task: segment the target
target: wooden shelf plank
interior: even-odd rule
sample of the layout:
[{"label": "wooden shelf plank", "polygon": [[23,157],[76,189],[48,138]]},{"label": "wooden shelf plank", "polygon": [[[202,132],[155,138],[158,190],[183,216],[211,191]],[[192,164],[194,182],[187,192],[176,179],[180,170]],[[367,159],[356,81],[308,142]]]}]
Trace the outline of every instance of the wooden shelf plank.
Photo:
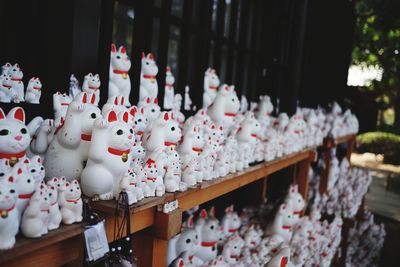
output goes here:
[{"label": "wooden shelf plank", "polygon": [[76,266],[81,266],[83,263],[84,241],[83,236],[83,223],[68,225],[62,225],[59,229],[51,231],[46,235],[40,238],[35,239],[31,239],[21,236],[17,236],[17,240],[15,246],[10,250],[0,251],[0,266],[53,266],[62,265],[71,262],[75,262]]}]

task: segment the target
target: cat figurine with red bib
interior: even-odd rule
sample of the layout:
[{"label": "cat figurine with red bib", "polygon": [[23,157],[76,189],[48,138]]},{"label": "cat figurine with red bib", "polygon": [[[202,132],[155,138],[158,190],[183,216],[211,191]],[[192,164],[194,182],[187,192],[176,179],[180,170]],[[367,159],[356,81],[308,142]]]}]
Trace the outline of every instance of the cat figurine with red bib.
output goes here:
[{"label": "cat figurine with red bib", "polygon": [[25,101],[28,103],[35,104],[39,104],[41,95],[42,84],[39,78],[38,77],[34,77],[29,80],[26,90],[25,99]]},{"label": "cat figurine with red bib", "polygon": [[13,165],[21,159],[25,159],[25,151],[28,147],[31,139],[29,131],[25,123],[25,114],[24,110],[20,107],[15,107],[8,112],[7,117],[0,107],[0,159],[8,159],[10,164]]},{"label": "cat figurine with red bib", "polygon": [[68,109],[65,120],[55,131],[55,135],[46,152],[44,165],[46,170],[46,177],[58,177],[65,176],[68,180],[79,179],[84,166],[84,162],[87,161],[89,148],[92,137],[93,124],[96,118],[101,118],[101,114],[99,108],[94,105],[95,101],[95,95],[89,95],[86,93],[80,93],[68,107]]},{"label": "cat figurine with red bib", "polygon": [[115,44],[112,44],[111,49],[110,69],[109,78],[109,85],[108,98],[119,96],[123,96],[125,99],[125,106],[131,106],[129,99],[131,88],[131,83],[129,73],[131,66],[131,62],[128,55],[125,47],[121,45],[117,51]]},{"label": "cat figurine with red bib", "polygon": [[13,247],[16,241],[15,237],[18,232],[19,224],[20,222],[16,205],[18,195],[15,184],[15,179],[11,176],[9,177],[0,177],[0,237],[0,250],[9,249]]},{"label": "cat figurine with red bib", "polygon": [[134,136],[132,128],[128,124],[130,116],[128,112],[121,112],[118,117],[114,111],[110,111],[104,119],[97,119],[94,124],[93,134],[87,164],[81,175],[82,190],[85,195],[91,198],[105,200],[112,199],[117,191],[121,180],[128,170],[131,162],[131,155],[130,150]]},{"label": "cat figurine with red bib", "polygon": [[64,183],[66,184],[62,191],[59,191],[58,202],[60,209],[63,224],[72,224],[77,222],[81,222],[83,218],[82,216],[83,204],[81,197],[81,191],[80,186],[77,180],[73,180],[73,181]]},{"label": "cat figurine with red bib", "polygon": [[90,94],[94,94],[96,97],[95,105],[98,105],[98,103],[100,99],[100,87],[101,83],[100,81],[99,74],[92,75],[94,74],[90,73],[84,77],[84,81],[82,85],[82,91],[87,93]]},{"label": "cat figurine with red bib", "polygon": [[27,207],[23,215],[21,223],[21,229],[22,233],[25,237],[32,238],[37,238],[48,233],[48,225],[49,215],[50,201],[47,194],[45,185],[41,183],[31,198]]},{"label": "cat figurine with red bib", "polygon": [[142,52],[141,67],[140,87],[139,96],[139,100],[141,101],[147,98],[148,97],[153,98],[157,98],[158,94],[158,85],[157,81],[156,76],[158,72],[158,68],[154,59],[154,56],[150,53],[146,55]]}]

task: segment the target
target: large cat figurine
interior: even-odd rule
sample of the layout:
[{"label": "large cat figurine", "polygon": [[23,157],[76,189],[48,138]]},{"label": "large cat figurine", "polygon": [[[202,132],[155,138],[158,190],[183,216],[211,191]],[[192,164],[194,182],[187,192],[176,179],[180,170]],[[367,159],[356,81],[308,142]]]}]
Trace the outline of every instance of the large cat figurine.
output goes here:
[{"label": "large cat figurine", "polygon": [[18,212],[16,207],[16,203],[18,194],[15,187],[15,179],[11,176],[9,177],[0,177],[0,195],[0,250],[9,249],[13,247],[16,241],[15,237],[18,232],[19,225],[19,221]]},{"label": "large cat figurine", "polygon": [[10,165],[14,165],[20,159],[25,157],[25,151],[28,147],[30,142],[30,134],[28,129],[25,123],[25,114],[24,110],[20,107],[15,107],[8,112],[7,117],[0,107],[0,159],[4,158],[9,160]]},{"label": "large cat figurine", "polygon": [[96,100],[94,104],[97,105],[100,99],[100,86],[101,84],[100,79],[98,74],[93,75],[91,72],[84,77],[84,81],[82,85],[82,91],[87,93],[89,94],[93,94],[96,96]]},{"label": "large cat figurine", "polygon": [[158,86],[156,76],[158,72],[158,68],[154,59],[153,55],[150,53],[146,56],[142,52],[141,67],[140,87],[139,96],[139,100],[141,101],[147,98],[148,97],[153,98],[157,98],[158,94]]},{"label": "large cat figurine", "polygon": [[61,125],[57,129],[54,137],[47,150],[44,164],[46,171],[46,177],[58,177],[65,176],[70,181],[74,179],[79,179],[84,166],[84,162],[87,161],[87,157],[94,120],[101,117],[100,110],[94,105],[95,95],[88,95],[85,93],[80,93],[68,107],[65,122]]},{"label": "large cat figurine", "polygon": [[34,77],[29,80],[26,90],[25,101],[28,103],[35,104],[39,104],[41,95],[42,84],[39,78],[38,77]]},{"label": "large cat figurine", "polygon": [[128,126],[129,116],[129,112],[122,112],[119,119],[114,111],[110,111],[108,115],[103,119],[96,119],[94,127],[92,141],[89,152],[89,156],[87,164],[81,175],[82,192],[89,197],[98,197],[103,200],[111,199],[118,188],[121,178],[125,175],[129,168],[131,160],[130,148],[134,137],[132,128]]},{"label": "large cat figurine", "polygon": [[131,106],[129,101],[129,97],[131,89],[131,83],[129,73],[131,66],[131,62],[127,54],[126,48],[122,46],[117,50],[115,44],[112,44],[111,49],[110,69],[109,80],[109,87],[108,98],[121,95],[126,99],[125,106]]}]

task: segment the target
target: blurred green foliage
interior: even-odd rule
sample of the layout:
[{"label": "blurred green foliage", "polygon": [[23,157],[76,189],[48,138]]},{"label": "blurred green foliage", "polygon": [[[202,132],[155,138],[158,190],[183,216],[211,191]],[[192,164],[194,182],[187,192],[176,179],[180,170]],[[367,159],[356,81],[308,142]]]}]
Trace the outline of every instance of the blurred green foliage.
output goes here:
[{"label": "blurred green foliage", "polygon": [[384,154],[384,163],[399,165],[400,163],[400,135],[391,133],[383,132],[369,132],[367,133],[361,134],[357,136],[357,143],[356,152],[361,153],[368,152],[378,154]]},{"label": "blurred green foliage", "polygon": [[395,111],[395,117],[394,122],[396,127],[400,128],[400,1],[384,0],[359,0],[355,2],[355,12],[357,17],[356,21],[354,47],[352,54],[352,64],[364,66],[378,66],[383,69],[382,81],[373,81],[370,86],[363,88],[360,90],[375,91],[378,96],[376,100],[384,108],[393,107]]}]

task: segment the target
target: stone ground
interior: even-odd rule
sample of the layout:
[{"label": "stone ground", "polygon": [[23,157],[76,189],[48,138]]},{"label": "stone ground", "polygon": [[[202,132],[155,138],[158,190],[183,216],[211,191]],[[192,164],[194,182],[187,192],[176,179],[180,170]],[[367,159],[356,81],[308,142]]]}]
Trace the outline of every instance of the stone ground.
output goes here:
[{"label": "stone ground", "polygon": [[[385,223],[386,235],[384,246],[381,254],[380,265],[378,266],[387,267],[400,267],[400,166],[387,165],[382,163],[382,157],[368,154],[366,155],[352,155],[352,164],[377,170],[373,174],[374,178],[371,184],[369,191],[366,196],[366,208],[372,211],[375,215],[375,221],[378,223],[382,222]],[[386,187],[389,175],[391,175],[390,185],[389,188]]]}]

